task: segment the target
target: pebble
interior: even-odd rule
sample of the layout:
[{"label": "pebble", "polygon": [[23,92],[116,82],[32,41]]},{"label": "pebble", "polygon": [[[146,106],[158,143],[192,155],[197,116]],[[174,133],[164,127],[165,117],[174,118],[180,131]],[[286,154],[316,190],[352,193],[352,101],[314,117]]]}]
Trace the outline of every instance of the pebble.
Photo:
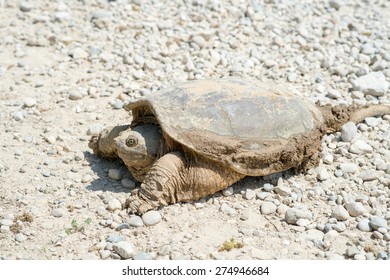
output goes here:
[{"label": "pebble", "polygon": [[373,150],[373,148],[368,144],[364,141],[362,140],[357,140],[357,141],[353,143],[350,147],[350,152],[356,154],[360,154],[371,153]]},{"label": "pebble", "polygon": [[220,206],[220,211],[228,215],[232,216],[237,214],[236,210],[231,207],[225,203],[222,203],[221,208]]},{"label": "pebble", "polygon": [[17,233],[15,236],[15,240],[19,242],[22,242],[26,240],[28,238],[22,233]]},{"label": "pebble", "polygon": [[229,187],[223,190],[222,191],[222,195],[225,196],[230,196],[234,194],[234,192],[233,187]]},{"label": "pebble", "polygon": [[108,259],[111,255],[111,251],[109,250],[102,250],[99,252],[100,254],[101,259],[106,260],[104,259]]},{"label": "pebble", "polygon": [[389,82],[386,81],[386,78],[382,72],[372,72],[368,74],[360,77],[356,79],[351,82],[355,90],[361,91],[362,92],[366,95],[379,96],[377,97],[384,96],[387,91],[389,88]]},{"label": "pebble", "polygon": [[24,119],[24,115],[23,112],[19,111],[15,112],[14,112],[12,116],[15,121],[20,121]]},{"label": "pebble", "polygon": [[122,187],[127,188],[125,189],[129,189],[131,190],[135,188],[135,182],[132,180],[128,178],[125,178],[121,180],[121,183]]},{"label": "pebble", "polygon": [[72,100],[79,100],[83,98],[83,96],[80,92],[76,91],[71,91],[69,94],[69,99]]},{"label": "pebble", "polygon": [[142,219],[143,223],[147,226],[152,226],[158,224],[161,220],[162,219],[161,214],[157,211],[151,210],[153,211],[146,212],[146,213],[142,215]]},{"label": "pebble", "polygon": [[120,201],[117,199],[113,199],[108,202],[108,210],[113,211],[117,210],[121,210],[122,209],[122,205]]},{"label": "pebble", "polygon": [[279,185],[275,187],[274,190],[276,193],[282,196],[289,196],[287,195],[291,194],[291,188],[287,187],[289,186],[280,185],[279,187]]},{"label": "pebble", "polygon": [[0,232],[2,233],[6,233],[10,232],[10,227],[9,226],[1,225],[0,228]]},{"label": "pebble", "polygon": [[256,194],[255,191],[251,190],[252,189],[247,189],[245,192],[244,197],[245,199],[250,200],[254,198],[255,198]]},{"label": "pebble", "polygon": [[307,210],[298,208],[290,208],[286,211],[285,215],[285,219],[288,224],[296,224],[298,220],[302,218],[305,219],[311,220],[312,218],[312,213]]},{"label": "pebble", "polygon": [[275,212],[277,208],[277,206],[272,202],[266,201],[262,203],[260,209],[262,214],[265,215],[271,214]]},{"label": "pebble", "polygon": [[106,240],[106,242],[112,243],[116,243],[121,241],[125,241],[127,239],[123,236],[119,235],[110,235]]},{"label": "pebble", "polygon": [[341,222],[337,222],[336,224],[332,225],[332,227],[335,231],[340,232],[342,232],[346,230],[346,226],[345,224]]},{"label": "pebble", "polygon": [[13,224],[13,220],[3,219],[1,220],[0,221],[0,225],[9,226],[11,226]]},{"label": "pebble", "polygon": [[266,192],[270,192],[274,190],[274,186],[272,184],[266,183],[263,185],[263,190]]},{"label": "pebble", "polygon": [[132,216],[127,219],[127,223],[131,226],[136,227],[140,227],[144,226],[144,223],[141,217],[137,216]]},{"label": "pebble", "polygon": [[379,118],[372,117],[368,117],[365,119],[365,123],[370,127],[375,127],[379,125],[381,121],[381,119]]},{"label": "pebble", "polygon": [[364,171],[358,174],[358,177],[362,179],[364,181],[371,181],[379,179],[381,175],[381,173],[373,170],[366,170],[368,171]]},{"label": "pebble", "polygon": [[139,252],[137,253],[133,256],[133,260],[153,260],[153,258],[149,253],[143,252]]},{"label": "pebble", "polygon": [[134,246],[128,242],[126,241],[120,241],[118,242],[113,244],[113,248],[116,253],[121,256],[121,258],[125,259],[129,259],[133,257],[135,253]]},{"label": "pebble", "polygon": [[64,216],[66,212],[65,209],[59,208],[55,208],[52,210],[52,214],[53,216],[58,218]]},{"label": "pebble", "polygon": [[350,173],[352,174],[357,172],[358,170],[358,165],[353,163],[341,163],[339,166],[339,167],[343,173]]},{"label": "pebble", "polygon": [[102,11],[96,11],[92,13],[91,18],[93,19],[110,18],[112,17],[112,13],[108,11],[100,10]]},{"label": "pebble", "polygon": [[331,216],[331,217],[335,218],[339,221],[344,221],[348,219],[350,217],[348,211],[341,205],[337,205],[333,210]]},{"label": "pebble", "polygon": [[37,101],[35,99],[27,97],[27,99],[26,97],[23,101],[23,105],[28,108],[30,108],[34,107],[37,103]]},{"label": "pebble", "polygon": [[120,170],[116,169],[109,169],[108,173],[108,177],[115,180],[121,180],[122,176]]},{"label": "pebble", "polygon": [[192,42],[193,42],[201,48],[204,48],[207,44],[207,42],[203,36],[197,35],[192,38]]},{"label": "pebble", "polygon": [[341,137],[342,141],[346,142],[350,142],[357,134],[357,126],[352,122],[348,122],[341,126]]},{"label": "pebble", "polygon": [[83,182],[81,183],[87,183],[91,181],[92,180],[92,176],[88,174],[87,174],[83,176],[81,181]]},{"label": "pebble", "polygon": [[88,129],[86,133],[88,135],[97,135],[105,128],[100,124],[92,124]]},{"label": "pebble", "polygon": [[363,205],[362,203],[358,202],[350,202],[345,204],[345,208],[346,208],[350,216],[355,217],[359,216],[367,212],[367,211]]},{"label": "pebble", "polygon": [[357,226],[357,228],[361,231],[365,232],[369,232],[373,231],[373,229],[371,225],[370,226],[370,221],[368,219],[364,219],[360,221],[359,222]]},{"label": "pebble", "polygon": [[378,216],[371,216],[369,220],[370,220],[370,224],[373,229],[376,230],[381,227],[387,227],[387,220],[385,218]]},{"label": "pebble", "polygon": [[317,179],[321,181],[324,181],[329,179],[330,177],[328,172],[326,168],[322,166],[318,167],[316,171],[317,173]]},{"label": "pebble", "polygon": [[35,6],[31,3],[24,1],[19,3],[19,7],[20,11],[24,12],[28,12],[32,10],[34,7]]}]

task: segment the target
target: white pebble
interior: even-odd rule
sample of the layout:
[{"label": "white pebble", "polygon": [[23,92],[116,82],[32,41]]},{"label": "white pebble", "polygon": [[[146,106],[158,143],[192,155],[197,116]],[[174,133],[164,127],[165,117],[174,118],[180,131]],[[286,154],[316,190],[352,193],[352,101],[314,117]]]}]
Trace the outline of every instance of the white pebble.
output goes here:
[{"label": "white pebble", "polygon": [[142,215],[142,219],[143,223],[147,226],[152,226],[158,224],[161,220],[162,219],[161,215],[158,211],[154,211],[152,210]]}]

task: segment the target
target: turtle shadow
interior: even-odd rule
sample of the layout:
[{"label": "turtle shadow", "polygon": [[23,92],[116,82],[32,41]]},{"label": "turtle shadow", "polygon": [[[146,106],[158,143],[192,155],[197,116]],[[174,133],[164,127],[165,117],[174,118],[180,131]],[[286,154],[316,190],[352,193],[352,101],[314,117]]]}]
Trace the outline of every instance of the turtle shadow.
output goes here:
[{"label": "turtle shadow", "polygon": [[118,169],[122,175],[122,178],[128,178],[132,180],[138,185],[137,181],[132,177],[130,173],[124,165],[122,161],[119,159],[110,160],[99,157],[88,151],[84,151],[84,159],[88,162],[91,169],[98,178],[92,180],[86,187],[87,190],[94,191],[98,191],[118,193],[129,193],[130,195],[131,190],[123,187],[120,180],[115,180],[108,177],[108,169]]}]

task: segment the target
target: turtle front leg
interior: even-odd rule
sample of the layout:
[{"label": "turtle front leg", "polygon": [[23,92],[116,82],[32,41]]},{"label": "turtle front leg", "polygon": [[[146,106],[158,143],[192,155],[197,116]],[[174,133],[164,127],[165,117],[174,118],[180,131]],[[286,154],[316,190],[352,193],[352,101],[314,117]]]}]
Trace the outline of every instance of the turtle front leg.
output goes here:
[{"label": "turtle front leg", "polygon": [[118,158],[116,144],[114,140],[122,131],[129,129],[130,125],[121,125],[113,127],[106,128],[97,135],[94,135],[90,138],[88,146],[92,149],[94,153],[105,158]]},{"label": "turtle front leg", "polygon": [[134,191],[125,203],[124,208],[128,208],[129,213],[135,213],[142,214],[152,209],[174,203],[179,202],[186,202],[195,200],[217,192],[226,188],[245,176],[229,169],[217,162],[212,162],[201,157],[192,157],[187,162],[181,152],[173,152],[165,155],[156,161],[148,173],[139,190]]}]

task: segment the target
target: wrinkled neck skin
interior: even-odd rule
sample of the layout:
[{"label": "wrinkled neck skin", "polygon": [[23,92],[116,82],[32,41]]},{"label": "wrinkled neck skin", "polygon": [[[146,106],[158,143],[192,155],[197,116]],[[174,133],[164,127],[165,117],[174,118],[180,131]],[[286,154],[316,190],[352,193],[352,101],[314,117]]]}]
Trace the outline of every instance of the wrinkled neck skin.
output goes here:
[{"label": "wrinkled neck skin", "polygon": [[117,154],[122,159],[126,166],[132,174],[138,181],[142,182],[153,164],[157,159],[161,141],[162,141],[162,135],[159,126],[154,124],[143,124],[122,132],[116,139],[117,149]]}]

